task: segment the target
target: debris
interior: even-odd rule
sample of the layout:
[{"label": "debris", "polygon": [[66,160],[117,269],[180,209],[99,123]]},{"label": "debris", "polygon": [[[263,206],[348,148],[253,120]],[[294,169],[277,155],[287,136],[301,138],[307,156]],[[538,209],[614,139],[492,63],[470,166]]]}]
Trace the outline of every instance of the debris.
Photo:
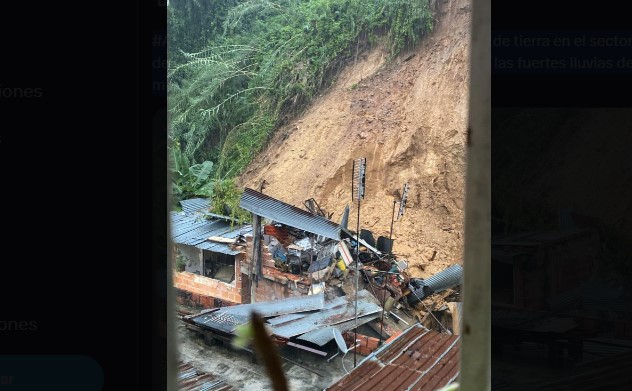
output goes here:
[{"label": "debris", "polygon": [[234,244],[236,240],[234,239],[226,238],[217,236],[213,236],[208,238],[207,239],[207,240],[215,242],[223,243],[228,244]]},{"label": "debris", "polygon": [[451,302],[447,304],[452,317],[452,330],[453,334],[457,335],[461,335],[460,329],[461,331],[461,322],[462,302]]},{"label": "debris", "polygon": [[321,283],[313,284],[310,286],[308,294],[311,295],[320,293],[325,291],[325,283],[323,282],[319,282]]},{"label": "debris", "polygon": [[419,302],[425,297],[433,293],[442,291],[462,283],[462,266],[458,264],[454,264],[442,271],[426,279],[411,279],[411,292],[407,295],[409,304],[413,304]]}]

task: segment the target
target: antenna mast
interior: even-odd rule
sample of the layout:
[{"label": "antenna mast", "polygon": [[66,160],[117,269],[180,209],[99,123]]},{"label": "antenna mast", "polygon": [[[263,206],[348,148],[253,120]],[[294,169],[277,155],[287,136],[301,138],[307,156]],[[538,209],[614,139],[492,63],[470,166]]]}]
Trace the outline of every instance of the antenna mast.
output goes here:
[{"label": "antenna mast", "polygon": [[[352,200],[357,202],[357,222],[356,243],[355,278],[355,312],[354,345],[356,344],[357,336],[358,299],[359,267],[359,245],[360,223],[360,212],[361,200],[364,199],[365,191],[366,159],[366,158],[355,159],[353,163],[352,186]],[[357,354],[357,349],[354,349],[354,367],[356,366],[357,360],[356,358]]]}]

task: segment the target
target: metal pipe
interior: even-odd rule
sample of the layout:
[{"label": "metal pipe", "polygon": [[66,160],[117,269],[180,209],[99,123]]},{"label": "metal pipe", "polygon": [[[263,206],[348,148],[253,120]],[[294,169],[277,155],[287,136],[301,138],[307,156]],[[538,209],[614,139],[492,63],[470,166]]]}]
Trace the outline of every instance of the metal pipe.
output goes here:
[{"label": "metal pipe", "polygon": [[329,362],[338,355],[339,355],[340,351],[337,352],[325,361]]},{"label": "metal pipe", "polygon": [[327,354],[326,352],[315,349],[289,341],[289,342],[286,343],[286,345],[291,346],[308,351],[322,356],[326,356]]},{"label": "metal pipe", "polygon": [[384,310],[386,298],[387,291],[386,288],[386,277],[383,282],[384,286],[384,288],[383,286],[384,292],[382,302],[382,311],[381,315],[380,332],[379,342],[378,346],[382,344],[383,329],[384,321]]},{"label": "metal pipe", "polygon": [[429,287],[432,293],[437,293],[447,289],[458,285],[462,283],[463,277],[463,267],[458,264],[454,264],[440,272],[431,276],[423,281],[423,284]]},{"label": "metal pipe", "polygon": [[393,316],[401,321],[407,325],[409,325],[409,323],[407,322],[399,316],[395,314],[391,311],[389,311],[389,314]]}]

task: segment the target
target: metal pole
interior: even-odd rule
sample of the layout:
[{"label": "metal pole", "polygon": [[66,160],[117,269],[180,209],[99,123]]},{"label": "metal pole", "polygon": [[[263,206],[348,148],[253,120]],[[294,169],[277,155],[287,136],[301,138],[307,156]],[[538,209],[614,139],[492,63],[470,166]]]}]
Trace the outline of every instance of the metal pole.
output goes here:
[{"label": "metal pole", "polygon": [[[359,244],[360,222],[360,197],[358,197],[358,205],[357,222],[356,245],[356,270],[355,275],[356,273],[355,290],[355,318],[354,341],[354,345],[357,340],[357,320],[358,304],[358,300],[359,268]],[[357,358],[356,360],[357,352],[356,354],[357,349],[354,349],[354,367],[356,366]]]},{"label": "metal pole", "polygon": [[395,200],[393,200],[393,207],[392,218],[390,230],[389,236],[389,240],[392,240],[392,236],[393,228],[394,221],[395,207],[397,201]]},{"label": "metal pole", "polygon": [[384,321],[384,314],[385,308],[384,310],[385,304],[387,291],[386,286],[386,279],[389,277],[388,272],[384,277],[384,289],[382,303],[381,323],[380,332],[379,342],[378,346],[380,346],[382,342],[383,327]]}]

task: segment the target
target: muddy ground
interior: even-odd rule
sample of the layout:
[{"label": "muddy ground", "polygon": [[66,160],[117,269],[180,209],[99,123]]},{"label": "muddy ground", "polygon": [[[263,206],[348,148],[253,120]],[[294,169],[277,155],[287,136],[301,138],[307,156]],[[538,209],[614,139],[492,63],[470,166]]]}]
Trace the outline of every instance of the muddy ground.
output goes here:
[{"label": "muddy ground", "polygon": [[[178,347],[181,361],[189,363],[197,369],[214,375],[222,379],[228,384],[239,390],[246,391],[256,391],[273,390],[264,367],[254,362],[252,353],[236,350],[220,343],[212,344],[207,344],[201,336],[193,331],[186,329],[185,323],[176,317],[175,324]],[[291,391],[312,391],[322,390],[342,377],[346,373],[342,363],[342,356],[338,355],[328,362],[328,358],[337,351],[334,340],[322,348],[331,353],[325,357],[291,347],[283,347],[279,351],[282,356],[298,364],[283,360],[283,368],[286,374]],[[354,355],[350,352],[344,358],[344,366],[348,372],[354,367]],[[181,305],[180,308],[193,313],[199,312]],[[364,357],[357,354],[356,363],[360,362]]]},{"label": "muddy ground", "polygon": [[407,182],[410,188],[404,216],[393,226],[394,253],[420,268],[410,268],[415,277],[425,278],[455,263],[462,263],[465,172],[465,144],[467,128],[470,28],[470,0],[440,0],[433,3],[436,11],[436,24],[433,32],[419,42],[412,50],[389,62],[384,47],[377,46],[359,55],[340,72],[328,90],[322,93],[305,112],[278,130],[267,148],[259,155],[238,180],[239,185],[256,189],[266,180],[264,193],[301,208],[305,200],[313,197],[326,212],[333,213],[332,220],[339,222],[346,204],[350,205],[351,229],[356,230],[357,206],[351,200],[352,160],[363,157],[367,158],[366,195],[360,207],[360,228],[372,230],[375,236],[389,237],[393,205]]}]

